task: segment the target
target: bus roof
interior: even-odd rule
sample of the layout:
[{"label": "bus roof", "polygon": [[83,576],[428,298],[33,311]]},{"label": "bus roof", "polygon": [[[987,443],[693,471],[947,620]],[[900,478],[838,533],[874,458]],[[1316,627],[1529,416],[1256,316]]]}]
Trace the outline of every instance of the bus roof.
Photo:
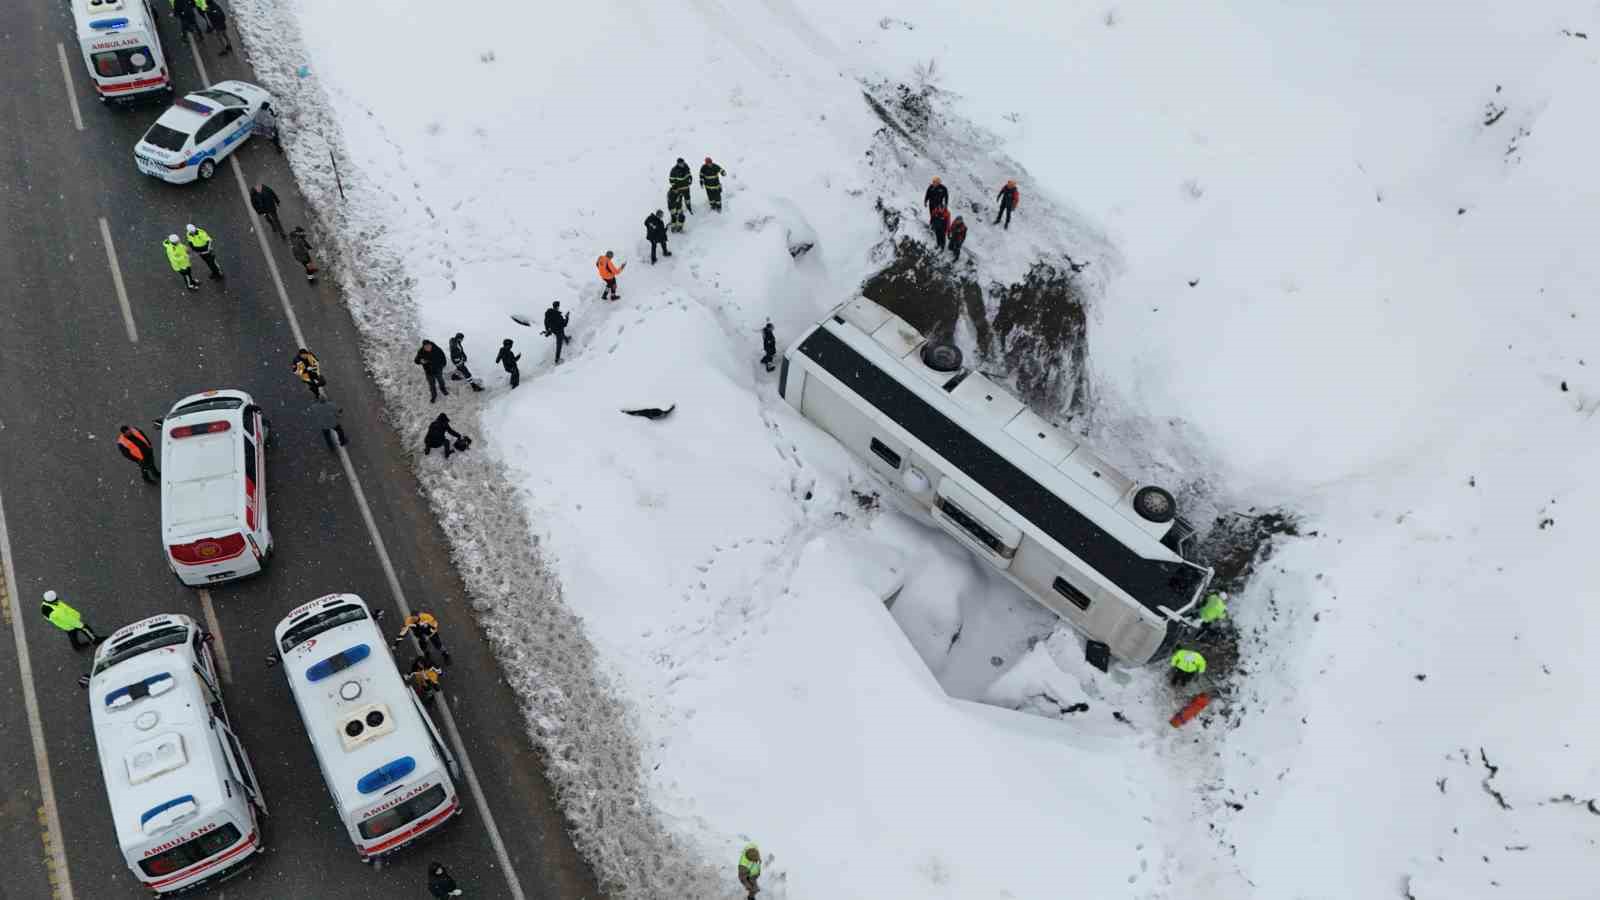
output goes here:
[{"label": "bus roof", "polygon": [[275,645],[281,650],[284,637],[293,627],[324,614],[334,615],[359,607],[362,617],[321,630],[282,654],[282,666],[338,803],[349,812],[380,802],[384,795],[433,773],[444,773],[444,766],[431,742],[429,728],[414,703],[412,693],[402,678],[384,636],[361,597],[353,594],[331,594],[300,606],[279,622],[274,632]]},{"label": "bus roof", "polygon": [[100,763],[119,843],[126,850],[158,842],[174,824],[197,821],[224,803],[224,782],[230,775],[210,726],[209,698],[196,670],[199,664],[192,647],[197,626],[187,615],[169,614],[146,619],[118,630],[97,650],[96,660],[107,659],[134,639],[149,637],[165,629],[182,628],[184,640],[134,655],[94,674],[89,685],[91,715]]}]

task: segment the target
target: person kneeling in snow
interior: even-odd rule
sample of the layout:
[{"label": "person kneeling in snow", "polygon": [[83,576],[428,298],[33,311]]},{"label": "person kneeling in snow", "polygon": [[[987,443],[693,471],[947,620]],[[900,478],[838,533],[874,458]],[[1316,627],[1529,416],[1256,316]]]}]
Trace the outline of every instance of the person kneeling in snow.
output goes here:
[{"label": "person kneeling in snow", "polygon": [[451,428],[447,415],[440,413],[428,427],[425,437],[425,455],[429,455],[434,448],[443,447],[445,458],[449,458],[453,451],[452,445],[447,436],[452,436],[459,440],[463,436]]}]

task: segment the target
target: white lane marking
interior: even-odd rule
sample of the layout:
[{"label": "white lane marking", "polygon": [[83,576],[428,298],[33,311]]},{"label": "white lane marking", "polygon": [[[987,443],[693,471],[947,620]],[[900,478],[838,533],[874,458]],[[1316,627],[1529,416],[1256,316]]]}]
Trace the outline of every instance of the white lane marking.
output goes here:
[{"label": "white lane marking", "polygon": [[230,665],[223,640],[221,627],[217,618],[209,590],[199,589],[198,594],[207,628],[213,638],[212,645],[213,654],[220,667],[223,680],[231,685],[233,680]]},{"label": "white lane marking", "polygon": [[[476,802],[514,900],[526,899],[472,763],[466,751],[447,701],[437,705],[436,709],[444,723],[456,755],[460,761],[463,773]],[[398,608],[404,617],[409,617],[412,613],[380,534],[351,460],[342,444],[337,449],[343,467]]]},{"label": "white lane marking", "polygon": [[[525,896],[475,770],[467,753],[447,703],[440,703],[438,709],[471,791],[514,900],[525,900]],[[338,454],[396,603],[403,616],[411,616],[411,611],[349,455],[341,444]],[[287,321],[298,346],[308,346],[297,319],[263,229],[259,224],[255,229],[258,245],[266,260]],[[253,216],[248,189],[237,154],[229,157],[241,197]],[[195,60],[204,84],[209,87],[210,81],[198,52]]]},{"label": "white lane marking", "polygon": [[106,218],[100,217],[98,222],[112,275],[115,289],[121,308],[129,339],[133,343],[138,343],[138,336],[124,282],[114,247],[113,241]]},{"label": "white lane marking", "polygon": [[76,130],[81,131],[85,130],[65,49],[63,44],[58,42],[57,47],[59,60],[66,85],[67,93]]},{"label": "white lane marking", "polygon": [[57,900],[73,900],[73,891],[64,848],[64,837],[57,808],[50,766],[23,621],[22,609],[17,587],[13,557],[2,503],[0,503],[0,568],[4,568],[4,588],[12,604],[11,622],[26,714],[32,741],[37,777],[39,782],[42,814],[48,833],[47,857],[49,873]]}]

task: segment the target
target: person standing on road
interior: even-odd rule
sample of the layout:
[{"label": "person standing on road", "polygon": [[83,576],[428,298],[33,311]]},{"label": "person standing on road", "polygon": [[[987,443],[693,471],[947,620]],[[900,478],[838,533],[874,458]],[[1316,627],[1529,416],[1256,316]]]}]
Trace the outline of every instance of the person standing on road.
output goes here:
[{"label": "person standing on road", "polygon": [[208,232],[191,223],[186,225],[186,241],[207,265],[211,272],[210,279],[215,280],[223,279],[224,275],[215,259],[214,242]]},{"label": "person standing on road", "polygon": [[753,841],[745,845],[740,854],[738,862],[738,878],[741,885],[747,892],[747,900],[754,900],[760,891],[758,883],[761,872],[761,854],[759,848]]},{"label": "person standing on road", "polygon": [[727,174],[724,168],[713,162],[712,158],[707,155],[699,172],[700,183],[706,192],[708,203],[712,211],[721,212],[722,208],[722,187],[720,181],[721,176]]},{"label": "person standing on road", "polygon": [[308,283],[315,283],[318,269],[311,255],[312,247],[309,242],[309,238],[303,226],[298,226],[289,233],[292,256],[302,265]]},{"label": "person standing on road", "polygon": [[953,260],[959,260],[961,248],[967,235],[967,228],[962,217],[957,216],[950,226],[948,233],[948,246],[953,255]]},{"label": "person standing on road", "polygon": [[185,39],[190,32],[194,35],[197,43],[204,38],[199,23],[199,14],[196,0],[175,0],[173,7],[174,14],[180,23],[180,40]]},{"label": "person standing on road", "polygon": [[336,451],[336,438],[338,447],[349,444],[342,426],[342,409],[335,402],[317,402],[311,405],[310,414],[312,421],[324,438],[330,451]]},{"label": "person standing on road", "polygon": [[116,445],[123,456],[139,464],[143,480],[148,483],[159,482],[160,472],[155,463],[153,446],[144,433],[135,427],[127,425],[120,425]]},{"label": "person standing on road", "polygon": [[608,249],[603,255],[597,258],[596,264],[598,273],[605,286],[601,295],[603,300],[609,293],[609,298],[614,301],[620,297],[617,291],[616,279],[625,267],[626,262],[619,266],[614,261],[614,252]]},{"label": "person standing on road", "polygon": [[212,30],[208,15],[208,0],[192,0],[192,4],[197,14],[197,18],[208,32]]},{"label": "person standing on road", "polygon": [[282,225],[278,215],[279,200],[274,191],[263,183],[258,183],[250,192],[250,199],[253,210],[268,222],[276,234],[282,239],[287,239],[287,235]]},{"label": "person standing on road", "polygon": [[393,640],[392,646],[398,647],[399,643],[409,634],[414,636],[423,654],[423,658],[431,665],[430,645],[439,652],[446,667],[451,663],[451,655],[442,642],[440,635],[440,623],[430,612],[423,610],[407,616],[400,631]]},{"label": "person standing on road", "polygon": [[666,226],[662,218],[663,210],[658,210],[647,216],[644,221],[647,240],[650,244],[651,252],[651,264],[655,266],[657,259],[657,250],[658,244],[662,254],[666,257],[673,256],[668,247],[668,234]]},{"label": "person standing on road", "polygon": [[278,152],[282,155],[283,151],[279,118],[270,102],[264,102],[256,114],[252,128],[252,134],[261,135],[270,139]]},{"label": "person standing on road", "polygon": [[1012,212],[1018,205],[1020,201],[1020,193],[1015,180],[1008,180],[1002,188],[997,196],[999,203],[999,210],[993,224],[1000,224],[1003,216],[1005,223],[1004,227],[1008,230]]},{"label": "person standing on road", "polygon": [[518,364],[521,355],[512,351],[513,339],[504,339],[495,361],[501,364],[510,377],[510,388],[515,389],[520,384],[520,372]]},{"label": "person standing on road", "polygon": [[570,340],[564,332],[571,315],[560,312],[559,301],[554,301],[551,306],[544,314],[544,334],[555,338],[556,346],[556,363],[560,363],[562,347]]},{"label": "person standing on road", "polygon": [[437,447],[443,447],[446,460],[453,453],[453,446],[446,436],[453,436],[459,440],[462,436],[450,427],[448,416],[441,412],[430,424],[425,435],[425,455],[431,454],[431,450]]},{"label": "person standing on road", "polygon": [[932,209],[930,213],[930,225],[935,237],[937,250],[944,250],[946,245],[946,236],[949,223],[949,210],[941,205]]},{"label": "person standing on road", "polygon": [[925,192],[924,205],[930,211],[939,207],[947,207],[949,194],[948,190],[942,183],[938,176],[934,176]]},{"label": "person standing on road", "polygon": [[299,348],[292,362],[292,369],[295,375],[307,385],[315,399],[322,400],[321,388],[327,383],[324,377],[320,375],[320,363],[317,357],[306,348]]},{"label": "person standing on road", "polygon": [[219,0],[207,0],[203,12],[204,16],[214,34],[218,35],[224,44],[224,48],[218,53],[219,57],[231,54],[233,49],[227,30],[227,21],[226,14]]},{"label": "person standing on road", "polygon": [[446,364],[445,353],[430,340],[424,340],[414,359],[414,363],[423,367],[430,392],[430,403],[436,402],[440,393],[449,396],[443,375]]},{"label": "person standing on road", "polygon": [[419,698],[425,702],[431,702],[434,694],[440,690],[440,680],[441,670],[427,662],[424,657],[414,657],[408,679]]},{"label": "person standing on road", "polygon": [[762,338],[764,355],[761,360],[767,372],[774,371],[774,360],[777,350],[773,324],[768,320],[762,330]]},{"label": "person standing on road", "polygon": [[693,183],[693,176],[690,168],[684,159],[679,157],[669,173],[669,190],[678,194],[689,214],[693,214],[691,190]]},{"label": "person standing on road", "polygon": [[181,242],[176,234],[171,234],[163,244],[169,263],[174,271],[180,275],[189,290],[198,291],[200,287],[199,283],[193,278],[190,260],[186,246]]},{"label": "person standing on road", "polygon": [[102,640],[84,620],[80,612],[59,598],[55,590],[48,590],[43,593],[40,611],[42,616],[59,630],[66,632],[73,649],[77,650],[87,646],[91,647],[98,644]]},{"label": "person standing on road", "polygon": [[448,898],[461,896],[463,893],[449,872],[441,863],[435,861],[430,864],[428,871],[429,887],[431,896],[437,900],[444,900]]}]

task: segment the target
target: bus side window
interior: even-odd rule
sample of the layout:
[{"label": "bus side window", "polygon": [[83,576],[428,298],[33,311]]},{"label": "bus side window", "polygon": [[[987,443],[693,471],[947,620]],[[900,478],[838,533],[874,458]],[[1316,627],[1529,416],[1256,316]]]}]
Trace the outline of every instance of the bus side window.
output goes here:
[{"label": "bus side window", "polygon": [[1063,578],[1059,576],[1055,578],[1052,586],[1057,593],[1067,598],[1079,609],[1088,610],[1092,599],[1069,583]]},{"label": "bus side window", "polygon": [[874,437],[870,443],[870,448],[874,454],[894,468],[898,470],[901,466],[901,456]]}]

